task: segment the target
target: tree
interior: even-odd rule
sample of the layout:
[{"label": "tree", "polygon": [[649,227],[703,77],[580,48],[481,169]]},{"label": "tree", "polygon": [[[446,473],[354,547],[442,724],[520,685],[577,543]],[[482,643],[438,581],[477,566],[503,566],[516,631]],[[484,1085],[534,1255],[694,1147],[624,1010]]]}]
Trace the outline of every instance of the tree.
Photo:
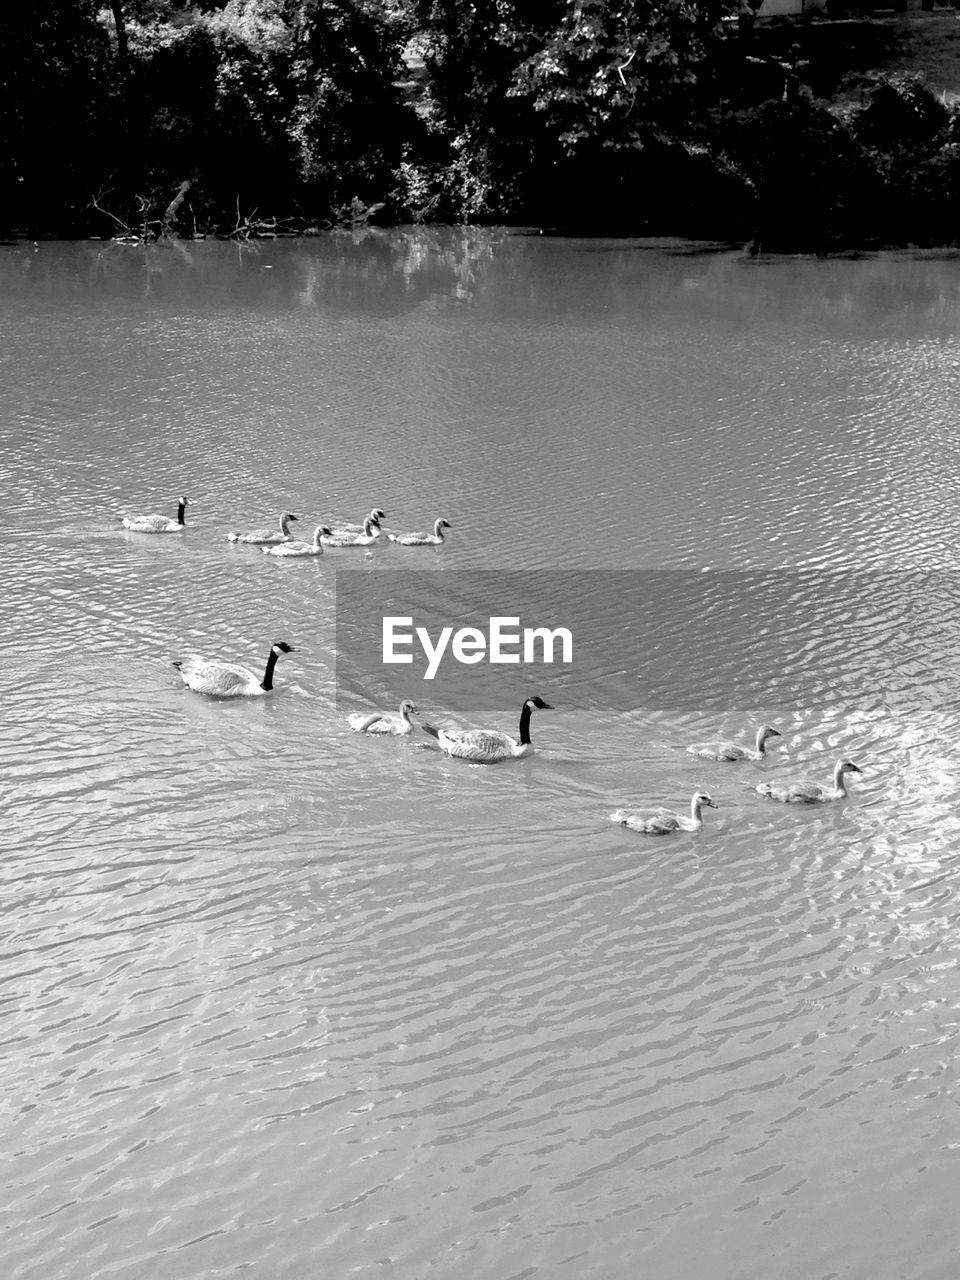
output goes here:
[{"label": "tree", "polygon": [[404,135],[410,131],[410,112],[396,86],[403,73],[402,52],[408,34],[398,14],[364,0],[303,0],[287,6],[286,19],[292,30],[290,84],[293,97],[289,129],[296,148],[298,176],[306,198],[335,209],[356,198],[365,204],[380,201],[391,185],[401,162]]},{"label": "tree", "polygon": [[0,182],[6,194],[0,216],[10,225],[37,221],[65,227],[76,215],[77,206],[85,205],[88,178],[103,171],[116,84],[108,40],[98,21],[94,0],[47,0],[42,4],[11,4],[0,7]]},{"label": "tree", "polygon": [[706,4],[690,0],[638,0],[624,4],[611,4],[604,0],[577,0],[566,7],[559,23],[550,31],[541,47],[518,68],[511,93],[529,96],[535,110],[550,119],[552,129],[569,155],[585,147],[631,148],[685,129],[702,104],[701,87],[711,47],[719,35],[719,22],[725,7],[721,0]]}]

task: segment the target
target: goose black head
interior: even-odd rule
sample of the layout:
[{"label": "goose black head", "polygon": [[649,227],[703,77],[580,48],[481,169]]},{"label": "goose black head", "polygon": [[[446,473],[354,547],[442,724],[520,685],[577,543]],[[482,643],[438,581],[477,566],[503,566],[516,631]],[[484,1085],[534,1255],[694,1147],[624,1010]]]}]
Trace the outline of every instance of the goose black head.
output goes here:
[{"label": "goose black head", "polygon": [[556,709],[553,705],[546,702],[538,696],[534,696],[534,697],[527,699],[525,705],[539,709]]},{"label": "goose black head", "polygon": [[285,642],[277,641],[272,647],[275,652],[290,653],[295,651],[293,647]]}]

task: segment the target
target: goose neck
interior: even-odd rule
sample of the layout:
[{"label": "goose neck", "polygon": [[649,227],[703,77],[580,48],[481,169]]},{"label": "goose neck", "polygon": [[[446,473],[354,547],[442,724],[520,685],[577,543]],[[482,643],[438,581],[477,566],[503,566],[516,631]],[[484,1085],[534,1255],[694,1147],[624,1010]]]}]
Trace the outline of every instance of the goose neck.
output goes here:
[{"label": "goose neck", "polygon": [[525,702],[521,711],[519,727],[519,739],[521,745],[531,745],[530,724],[532,712],[532,708],[528,702]]},{"label": "goose neck", "polygon": [[272,647],[266,662],[264,677],[261,683],[261,688],[266,692],[272,691],[273,686],[273,677],[276,664],[279,654]]}]

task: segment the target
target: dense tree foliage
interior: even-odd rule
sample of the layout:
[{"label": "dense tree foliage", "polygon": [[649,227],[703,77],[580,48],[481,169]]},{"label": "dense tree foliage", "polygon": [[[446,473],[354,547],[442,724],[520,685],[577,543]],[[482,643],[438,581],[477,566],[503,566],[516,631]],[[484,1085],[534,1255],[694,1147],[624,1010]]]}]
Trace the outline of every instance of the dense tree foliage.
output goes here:
[{"label": "dense tree foliage", "polygon": [[108,40],[93,0],[47,0],[42,4],[0,6],[0,186],[7,206],[0,216],[53,227],[71,224],[79,201],[82,206],[84,184],[99,170],[101,145],[111,141],[116,84]]},{"label": "dense tree foliage", "polygon": [[851,106],[814,99],[818,78],[799,58],[762,52],[738,35],[737,0],[76,0],[44,0],[0,9],[0,223],[9,231],[55,234],[266,234],[370,219],[518,221],[585,230],[739,237],[769,248],[820,248],[852,243],[954,240],[960,221],[960,119],[917,81],[880,78]]}]

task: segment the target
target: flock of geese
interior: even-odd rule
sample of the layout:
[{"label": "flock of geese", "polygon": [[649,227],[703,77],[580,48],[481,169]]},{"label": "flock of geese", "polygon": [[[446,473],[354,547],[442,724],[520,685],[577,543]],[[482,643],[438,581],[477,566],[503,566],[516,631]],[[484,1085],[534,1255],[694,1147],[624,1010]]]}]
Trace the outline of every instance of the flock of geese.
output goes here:
[{"label": "flock of geese", "polygon": [[[280,513],[278,529],[261,528],[244,532],[228,532],[227,541],[259,546],[263,552],[280,557],[304,557],[322,555],[325,546],[340,548],[371,545],[382,534],[381,521],[386,517],[383,509],[373,508],[360,524],[347,523],[334,528],[321,524],[316,526],[311,542],[294,539],[289,525],[300,520],[297,515],[287,512]],[[133,532],[149,534],[178,533],[186,529],[185,514],[189,499],[180,497],[176,519],[157,514],[120,517],[123,527]],[[435,520],[432,532],[386,533],[387,540],[404,546],[437,545],[444,543],[443,530],[453,527],[442,517]]]},{"label": "flock of geese", "polygon": [[[537,695],[522,702],[518,738],[499,731],[479,729],[451,730],[412,720],[420,712],[414,702],[404,698],[396,715],[379,712],[350,714],[347,721],[354,731],[373,735],[410,736],[421,730],[448,756],[483,765],[527,757],[534,752],[530,730],[533,711],[554,709]],[[230,542],[259,546],[264,553],[279,557],[321,556],[325,547],[370,546],[381,534],[385,511],[374,507],[361,522],[336,526],[317,525],[311,542],[295,540],[289,528],[299,517],[287,511],[280,514],[279,527],[227,533]],[[267,696],[273,689],[274,670],[280,655],[295,652],[288,643],[279,640],[271,646],[262,677],[241,665],[194,656],[173,662],[184,683],[196,693],[219,698]],[[689,815],[661,807],[645,809],[619,808],[610,815],[610,820],[631,830],[650,835],[665,835],[676,831],[699,832],[703,826],[702,809],[721,807],[708,793],[699,790],[692,795]],[[842,758],[836,761],[831,785],[805,780],[760,782],[754,789],[757,794],[786,804],[821,804],[847,797],[846,776],[863,772],[854,762]],[[692,744],[686,750],[699,758],[728,763],[764,760],[767,742],[781,733],[769,724],[757,728],[753,747],[733,742]],[[151,534],[174,533],[184,530],[187,499],[180,497],[176,519],[156,514],[121,517],[122,526],[133,532]],[[385,533],[389,540],[403,546],[442,545],[449,521],[438,517],[431,532]]]}]

